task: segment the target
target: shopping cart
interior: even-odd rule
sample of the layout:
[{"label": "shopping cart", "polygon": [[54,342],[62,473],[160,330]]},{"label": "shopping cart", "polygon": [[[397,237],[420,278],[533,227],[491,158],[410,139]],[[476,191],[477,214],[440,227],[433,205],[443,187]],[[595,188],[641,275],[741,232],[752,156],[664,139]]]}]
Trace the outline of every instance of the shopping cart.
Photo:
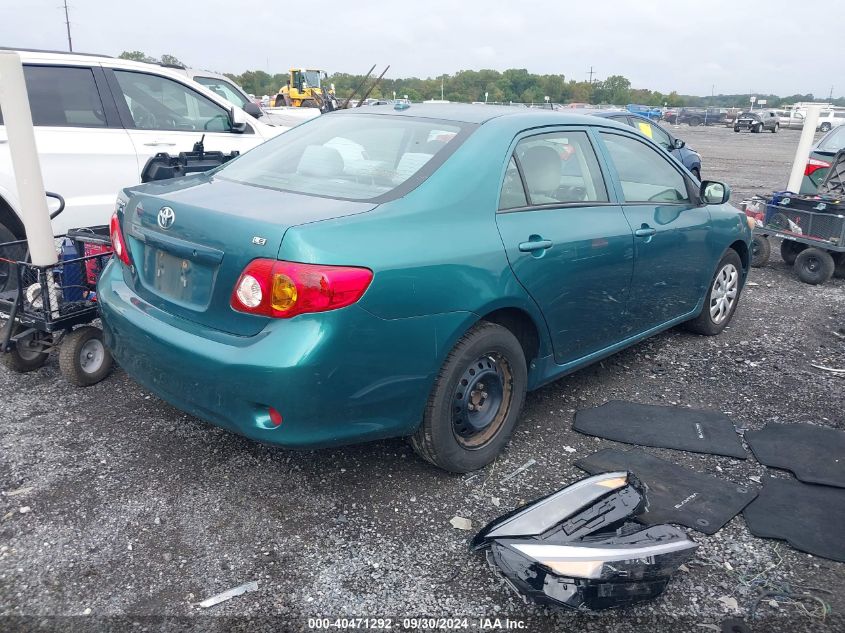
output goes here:
[{"label": "shopping cart", "polygon": [[[58,351],[60,371],[69,381],[80,386],[92,385],[107,377],[112,367],[112,357],[103,342],[101,329],[93,324],[99,318],[95,284],[112,253],[107,225],[82,229],[75,229],[55,238],[61,249],[58,264],[38,267],[30,262],[27,240],[20,240],[0,244],[0,358],[12,371],[27,372],[40,368],[54,349]],[[64,200],[57,194],[47,193],[59,201],[59,208],[50,218],[57,216],[64,208]]]}]

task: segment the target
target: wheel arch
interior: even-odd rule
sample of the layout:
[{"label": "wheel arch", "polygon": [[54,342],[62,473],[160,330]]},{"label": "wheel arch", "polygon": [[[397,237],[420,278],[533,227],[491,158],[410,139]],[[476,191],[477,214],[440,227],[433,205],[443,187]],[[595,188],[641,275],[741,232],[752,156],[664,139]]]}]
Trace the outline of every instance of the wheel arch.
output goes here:
[{"label": "wheel arch", "polygon": [[531,367],[531,362],[539,356],[541,347],[541,333],[535,321],[529,313],[521,308],[511,307],[505,307],[496,309],[481,316],[478,321],[485,321],[498,324],[507,329],[516,337],[523,349],[527,365]]},{"label": "wheel arch", "polygon": [[0,222],[14,234],[17,239],[26,239],[24,226],[14,208],[0,194]]},{"label": "wheel arch", "polygon": [[744,275],[747,275],[750,264],[750,254],[748,244],[742,240],[737,240],[730,245],[727,250],[735,250],[741,259]]}]

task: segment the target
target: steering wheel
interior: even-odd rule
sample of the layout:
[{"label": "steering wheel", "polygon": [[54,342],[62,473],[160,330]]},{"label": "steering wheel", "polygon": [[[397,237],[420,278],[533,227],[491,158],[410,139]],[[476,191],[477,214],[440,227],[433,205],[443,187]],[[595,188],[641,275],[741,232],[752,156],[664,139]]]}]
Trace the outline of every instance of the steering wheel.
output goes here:
[{"label": "steering wheel", "polygon": [[217,114],[205,122],[204,127],[204,131],[209,131],[209,125],[217,119],[221,119],[225,122],[223,127],[225,130],[225,123],[228,123],[228,116],[221,114]]}]

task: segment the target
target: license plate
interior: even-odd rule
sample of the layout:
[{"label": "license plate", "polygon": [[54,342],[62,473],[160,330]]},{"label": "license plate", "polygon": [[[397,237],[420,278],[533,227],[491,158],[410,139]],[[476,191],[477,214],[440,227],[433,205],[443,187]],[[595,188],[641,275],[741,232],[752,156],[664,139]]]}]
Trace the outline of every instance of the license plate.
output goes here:
[{"label": "license plate", "polygon": [[195,307],[201,307],[207,305],[213,281],[212,271],[208,267],[190,260],[181,258],[163,250],[147,247],[145,254],[145,262],[144,271],[147,285],[159,295],[170,300]]}]

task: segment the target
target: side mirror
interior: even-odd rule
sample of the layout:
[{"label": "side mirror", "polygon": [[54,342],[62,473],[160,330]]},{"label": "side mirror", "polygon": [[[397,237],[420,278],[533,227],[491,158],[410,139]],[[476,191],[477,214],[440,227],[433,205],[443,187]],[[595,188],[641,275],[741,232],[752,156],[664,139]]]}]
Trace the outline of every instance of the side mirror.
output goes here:
[{"label": "side mirror", "polygon": [[681,140],[682,139],[675,138],[673,141],[672,145],[672,149],[680,149],[684,147],[685,147],[685,141]]},{"label": "side mirror", "polygon": [[230,111],[231,130],[230,131],[234,133],[243,133],[247,128],[247,122],[244,111],[233,107]]},{"label": "side mirror", "polygon": [[243,107],[244,112],[257,119],[261,117],[264,113],[258,105],[252,102],[246,102]]},{"label": "side mirror", "polygon": [[730,187],[723,183],[715,181],[710,181],[706,180],[701,183],[699,192],[701,201],[706,204],[724,204],[729,200],[731,193]]}]

